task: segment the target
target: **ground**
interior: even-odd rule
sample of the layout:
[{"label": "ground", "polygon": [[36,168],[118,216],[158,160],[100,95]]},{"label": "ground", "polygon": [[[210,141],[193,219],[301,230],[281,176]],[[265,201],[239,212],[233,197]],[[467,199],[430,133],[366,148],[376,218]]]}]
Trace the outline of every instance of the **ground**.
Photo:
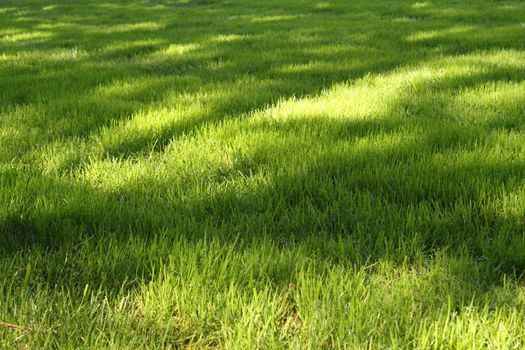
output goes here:
[{"label": "ground", "polygon": [[341,0],[319,1],[289,0],[147,0],[137,1],[77,0],[0,0],[0,348],[219,348],[508,349],[525,347],[525,65],[525,2],[517,0],[441,0],[429,1]]}]

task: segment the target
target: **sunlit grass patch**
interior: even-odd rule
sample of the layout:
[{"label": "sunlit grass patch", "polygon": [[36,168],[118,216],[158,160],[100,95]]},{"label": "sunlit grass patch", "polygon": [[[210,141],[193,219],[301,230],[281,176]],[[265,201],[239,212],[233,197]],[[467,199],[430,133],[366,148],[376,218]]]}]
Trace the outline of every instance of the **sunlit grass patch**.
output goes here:
[{"label": "sunlit grass patch", "polygon": [[47,39],[51,38],[53,34],[49,32],[39,31],[32,31],[34,32],[18,33],[9,35],[9,34],[3,36],[1,40],[5,43],[10,43],[31,42],[35,42],[40,40]]}]

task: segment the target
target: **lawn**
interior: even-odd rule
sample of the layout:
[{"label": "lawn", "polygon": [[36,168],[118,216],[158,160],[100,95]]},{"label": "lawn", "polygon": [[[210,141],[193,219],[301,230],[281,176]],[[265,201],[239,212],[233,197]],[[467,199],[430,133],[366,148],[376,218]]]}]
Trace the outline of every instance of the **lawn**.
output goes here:
[{"label": "lawn", "polygon": [[0,0],[0,349],[75,348],[137,349],[141,348],[302,349],[525,349],[525,2],[518,0],[325,0]]}]

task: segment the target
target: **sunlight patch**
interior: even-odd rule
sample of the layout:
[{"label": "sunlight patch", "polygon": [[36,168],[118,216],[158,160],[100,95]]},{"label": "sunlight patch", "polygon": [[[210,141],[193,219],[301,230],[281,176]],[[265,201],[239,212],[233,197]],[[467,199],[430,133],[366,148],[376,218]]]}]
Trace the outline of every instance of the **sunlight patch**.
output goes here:
[{"label": "sunlight patch", "polygon": [[199,49],[199,45],[194,43],[189,43],[191,44],[173,44],[169,45],[166,49],[162,51],[162,54],[170,56],[173,55],[182,55],[189,52]]},{"label": "sunlight patch", "polygon": [[305,17],[305,15],[275,15],[271,16],[263,16],[253,17],[250,21],[255,23],[262,22],[270,22],[283,21],[295,19],[302,17]]},{"label": "sunlight patch", "polygon": [[334,6],[329,2],[320,2],[316,4],[315,4],[314,8],[320,10],[327,10],[332,8]]},{"label": "sunlight patch", "polygon": [[54,36],[54,34],[50,32],[38,31],[32,31],[34,32],[30,32],[14,34],[6,35],[2,37],[2,41],[10,43],[16,43],[26,41],[41,41],[44,39],[48,39]]},{"label": "sunlight patch", "polygon": [[431,6],[431,3],[429,2],[415,2],[412,6],[412,8],[418,9],[422,8],[426,8]]},{"label": "sunlight patch", "polygon": [[225,35],[218,35],[211,38],[210,40],[214,42],[221,43],[234,42],[244,40],[250,37],[251,36],[246,35],[232,34],[229,34]]},{"label": "sunlight patch", "polygon": [[417,42],[422,41],[444,37],[451,35],[463,34],[475,31],[477,28],[473,26],[458,26],[445,30],[422,31],[410,35],[405,39],[410,42]]},{"label": "sunlight patch", "polygon": [[456,95],[451,102],[451,109],[458,115],[472,123],[485,125],[490,124],[512,127],[525,127],[525,122],[522,117],[525,112],[525,84],[521,83],[510,83],[498,82],[500,83],[483,84],[477,87],[467,89]]}]

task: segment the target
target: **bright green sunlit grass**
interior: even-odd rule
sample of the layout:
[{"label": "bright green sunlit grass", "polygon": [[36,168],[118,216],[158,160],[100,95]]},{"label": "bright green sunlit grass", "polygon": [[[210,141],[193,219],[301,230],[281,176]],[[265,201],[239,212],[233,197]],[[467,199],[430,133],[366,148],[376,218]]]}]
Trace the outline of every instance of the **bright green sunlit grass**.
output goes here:
[{"label": "bright green sunlit grass", "polygon": [[445,0],[421,2],[402,0],[253,0],[150,0],[132,1],[76,0],[0,0],[0,348],[93,348],[132,349],[143,348],[312,349],[335,348],[360,349],[517,349],[525,347],[525,5],[521,0]]}]

